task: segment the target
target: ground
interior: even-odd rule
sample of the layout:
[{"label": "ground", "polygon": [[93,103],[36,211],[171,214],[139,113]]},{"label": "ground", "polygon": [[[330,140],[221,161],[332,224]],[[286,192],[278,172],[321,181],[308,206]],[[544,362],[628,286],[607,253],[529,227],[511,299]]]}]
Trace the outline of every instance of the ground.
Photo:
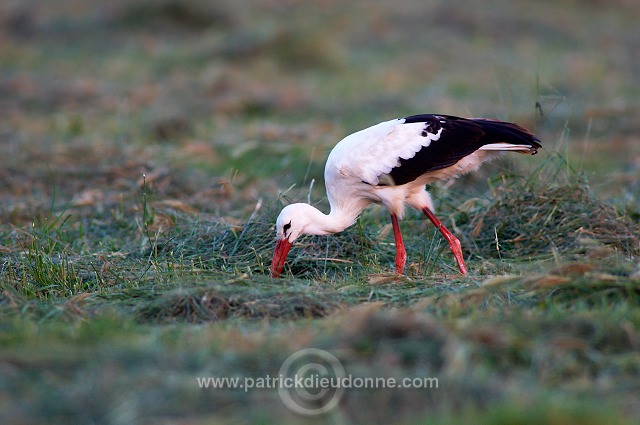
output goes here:
[{"label": "ground", "polygon": [[[0,422],[9,424],[58,423],[413,423],[632,424],[640,419],[637,400],[640,383],[640,101],[640,34],[636,29],[640,6],[632,1],[488,1],[481,6],[469,1],[256,1],[152,0],[103,1],[6,1],[0,9]],[[439,233],[416,212],[401,222],[408,253],[406,276],[393,275],[393,239],[387,213],[373,206],[347,231],[330,237],[306,237],[293,247],[281,280],[268,277],[278,210],[291,201],[309,201],[327,210],[321,171],[330,148],[345,135],[381,121],[418,113],[438,113],[512,120],[536,132],[544,146],[537,156],[512,155],[486,165],[476,174],[430,187],[440,218],[461,240],[470,274],[463,278]],[[351,379],[344,389],[278,389],[277,380],[293,371]],[[243,388],[204,388],[208,378],[236,378]],[[376,388],[364,388],[365,378],[376,379]]]}]

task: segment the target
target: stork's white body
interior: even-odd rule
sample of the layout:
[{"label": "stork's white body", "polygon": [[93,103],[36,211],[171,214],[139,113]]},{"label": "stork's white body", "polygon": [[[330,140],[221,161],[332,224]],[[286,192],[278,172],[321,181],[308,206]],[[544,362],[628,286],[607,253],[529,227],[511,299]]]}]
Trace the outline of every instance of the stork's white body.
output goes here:
[{"label": "stork's white body", "polygon": [[478,168],[483,162],[496,156],[502,151],[512,151],[534,154],[540,145],[534,135],[514,124],[482,119],[469,119],[437,115],[420,115],[387,121],[349,135],[336,145],[328,157],[325,169],[325,183],[331,211],[327,216],[308,204],[293,204],[284,208],[276,223],[278,246],[285,246],[275,258],[272,263],[272,274],[279,275],[277,268],[281,267],[291,244],[301,234],[311,234],[320,235],[338,232],[353,224],[364,208],[372,203],[382,204],[389,210],[394,228],[397,252],[396,269],[400,273],[404,267],[405,253],[397,221],[403,217],[406,204],[425,213],[440,230],[450,243],[462,272],[466,272],[458,241],[433,215],[433,203],[424,185],[438,180],[454,178]]}]

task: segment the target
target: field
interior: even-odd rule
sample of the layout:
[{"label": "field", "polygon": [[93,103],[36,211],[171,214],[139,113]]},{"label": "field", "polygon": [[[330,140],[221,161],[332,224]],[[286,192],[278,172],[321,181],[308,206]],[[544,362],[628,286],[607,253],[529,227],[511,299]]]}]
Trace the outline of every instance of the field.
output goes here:
[{"label": "field", "polygon": [[[10,0],[0,5],[0,418],[2,424],[174,424],[245,423],[630,424],[640,422],[640,60],[640,3],[631,0],[489,1],[386,1],[281,0],[208,2],[204,0],[29,1]],[[401,223],[409,256],[405,276],[393,272],[394,243],[387,213],[372,206],[346,232],[326,237],[305,237],[292,248],[281,280],[269,278],[276,214],[289,202],[308,201],[328,211],[322,176],[327,153],[343,136],[381,121],[413,114],[433,112],[511,120],[535,131],[544,144],[538,156],[510,155],[483,166],[477,173],[430,187],[440,219],[460,238],[470,275],[461,277],[446,243],[432,225],[414,211]],[[347,388],[286,388],[276,382],[294,371],[305,377],[349,377]],[[208,378],[230,378],[215,389]]]}]

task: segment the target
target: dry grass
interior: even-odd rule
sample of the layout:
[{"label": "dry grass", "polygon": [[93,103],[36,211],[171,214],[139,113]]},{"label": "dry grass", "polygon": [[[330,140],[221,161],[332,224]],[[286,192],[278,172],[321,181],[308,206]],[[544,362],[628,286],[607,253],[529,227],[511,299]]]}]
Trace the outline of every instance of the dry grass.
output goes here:
[{"label": "dry grass", "polygon": [[554,254],[561,251],[563,255],[583,253],[596,247],[608,247],[632,258],[640,255],[640,226],[613,206],[595,197],[585,177],[569,172],[569,176],[558,173],[557,161],[550,161],[525,178],[510,180],[504,178],[492,187],[492,198],[486,204],[470,202],[462,213],[455,217],[456,223],[465,237],[465,243],[473,254],[483,258],[523,259]]},{"label": "dry grass", "polygon": [[[212,322],[229,319],[246,318],[259,319],[263,318],[285,320],[324,318],[339,309],[341,305],[338,296],[320,292],[314,293],[289,289],[263,287],[258,290],[239,291],[235,288],[231,289],[217,286],[210,286],[177,290],[170,292],[153,301],[141,308],[138,314],[141,319],[161,323],[181,322],[194,323]],[[236,282],[231,285],[249,285],[249,282]]]}]

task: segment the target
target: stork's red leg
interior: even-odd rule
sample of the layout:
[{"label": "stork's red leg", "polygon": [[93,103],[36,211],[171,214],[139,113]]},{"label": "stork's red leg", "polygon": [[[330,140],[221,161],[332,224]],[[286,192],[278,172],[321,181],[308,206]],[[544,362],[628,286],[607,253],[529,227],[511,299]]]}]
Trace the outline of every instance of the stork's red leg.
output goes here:
[{"label": "stork's red leg", "polygon": [[447,241],[449,242],[450,248],[457,262],[460,271],[463,275],[467,274],[467,270],[464,261],[461,249],[461,245],[459,241],[440,221],[428,207],[423,207],[422,211],[436,227]]},{"label": "stork's red leg", "polygon": [[406,252],[403,241],[401,232],[400,230],[397,216],[395,214],[391,214],[391,220],[393,228],[396,248],[396,257],[395,259],[396,271],[398,274],[402,274],[405,266],[406,260]]}]

